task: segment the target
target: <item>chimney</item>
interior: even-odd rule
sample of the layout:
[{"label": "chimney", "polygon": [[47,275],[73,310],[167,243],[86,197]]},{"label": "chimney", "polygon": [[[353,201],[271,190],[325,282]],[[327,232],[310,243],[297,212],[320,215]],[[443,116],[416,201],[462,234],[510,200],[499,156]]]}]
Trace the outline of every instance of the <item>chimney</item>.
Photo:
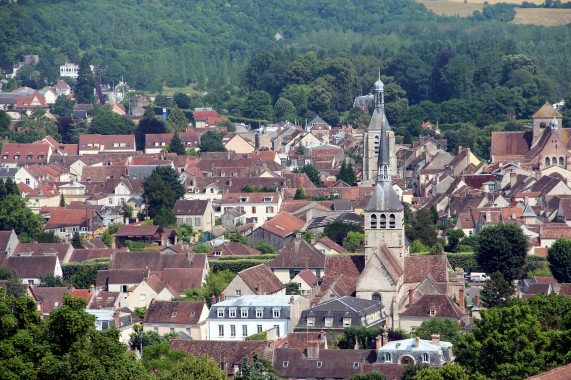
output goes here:
[{"label": "chimney", "polygon": [[382,341],[383,345],[387,344],[389,341],[388,336],[388,332],[386,331],[385,330],[382,334]]},{"label": "chimney", "polygon": [[465,310],[465,291],[464,289],[460,289],[459,292],[459,306],[464,313]]},{"label": "chimney", "polygon": [[119,311],[115,311],[113,314],[115,326],[118,330],[120,327],[120,313]]},{"label": "chimney", "polygon": [[292,306],[295,302],[294,296],[292,295],[291,294],[290,300],[290,304],[292,304]]},{"label": "chimney", "polygon": [[319,357],[319,340],[315,340],[311,339],[313,340],[308,340],[307,345],[306,352],[308,360],[309,359],[318,359]]},{"label": "chimney", "polygon": [[224,301],[224,295],[222,292],[219,297],[219,301],[221,302]]},{"label": "chimney", "polygon": [[419,336],[416,336],[415,339],[415,348],[419,348],[420,343],[420,339]]},{"label": "chimney", "polygon": [[383,345],[383,337],[382,339],[381,335],[377,335],[376,340],[376,349],[379,350]]},{"label": "chimney", "polygon": [[481,307],[479,305],[480,301],[479,294],[476,294],[474,301],[474,308],[477,308]]},{"label": "chimney", "polygon": [[463,150],[462,145],[458,145],[458,153],[459,155],[462,151]]},{"label": "chimney", "polygon": [[515,186],[517,182],[517,173],[513,172],[510,172],[510,186],[511,188],[515,187]]},{"label": "chimney", "polygon": [[413,292],[412,288],[409,288],[408,294],[409,298],[409,308],[413,303]]},{"label": "chimney", "polygon": [[541,172],[542,171],[538,171],[537,173],[536,171],[536,180],[540,180],[542,175]]},{"label": "chimney", "polygon": [[216,299],[215,295],[212,295],[211,298],[211,305],[217,304],[216,303]]},{"label": "chimney", "polygon": [[93,294],[95,293],[95,286],[92,284],[91,283],[89,290],[90,293]]},{"label": "chimney", "polygon": [[432,334],[431,336],[432,340],[432,344],[437,345],[439,346],[440,344],[440,335],[438,334]]}]

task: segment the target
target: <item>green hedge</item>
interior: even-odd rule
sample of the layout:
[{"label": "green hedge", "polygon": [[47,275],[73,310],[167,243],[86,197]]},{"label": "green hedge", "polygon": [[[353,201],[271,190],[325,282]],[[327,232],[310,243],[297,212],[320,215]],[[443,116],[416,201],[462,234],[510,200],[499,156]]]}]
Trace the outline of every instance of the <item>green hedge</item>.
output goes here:
[{"label": "green hedge", "polygon": [[68,282],[72,280],[73,275],[76,274],[80,267],[87,266],[96,267],[98,271],[101,270],[109,270],[109,258],[100,258],[98,259],[93,259],[89,260],[79,263],[70,263],[62,264],[62,268],[63,280]]},{"label": "green hedge", "polygon": [[234,123],[238,123],[238,122],[252,125],[253,128],[259,128],[261,123],[262,124],[269,124],[270,122],[271,121],[260,119],[253,119],[228,115],[226,115],[230,121]]},{"label": "green hedge", "polygon": [[527,258],[527,262],[536,262],[547,261],[547,259],[545,256],[537,255],[527,255],[526,260]]},{"label": "green hedge", "polygon": [[267,333],[265,330],[264,332],[256,334],[254,334],[245,338],[246,341],[266,341],[267,339]]},{"label": "green hedge", "polygon": [[479,272],[480,270],[474,253],[446,253],[447,257],[450,264],[453,268],[459,268],[457,267],[463,268],[464,271]]},{"label": "green hedge", "polygon": [[[161,115],[164,113],[162,112],[163,108],[167,108],[167,115],[169,114],[173,107],[165,107],[153,106],[153,110],[156,115]],[[180,109],[185,115],[188,120],[192,123],[194,121],[193,110],[185,109]]]},{"label": "green hedge", "polygon": [[213,272],[216,273],[227,269],[231,272],[236,274],[241,271],[260,264],[267,262],[266,260],[226,260],[222,261],[218,260],[219,261],[210,261],[210,267]]},{"label": "green hedge", "polygon": [[239,255],[221,256],[218,260],[222,261],[235,260],[265,260],[269,261],[274,259],[278,255],[276,254],[261,254],[259,255]]}]

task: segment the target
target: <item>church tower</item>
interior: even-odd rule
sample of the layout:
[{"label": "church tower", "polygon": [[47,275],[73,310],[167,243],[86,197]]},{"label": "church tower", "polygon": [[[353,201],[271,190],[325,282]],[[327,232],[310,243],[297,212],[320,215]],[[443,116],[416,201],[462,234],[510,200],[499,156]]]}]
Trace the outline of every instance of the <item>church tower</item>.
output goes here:
[{"label": "church tower", "polygon": [[388,135],[389,147],[389,159],[392,173],[397,173],[397,163],[395,149],[395,143],[394,132],[391,130],[384,111],[384,85],[379,76],[379,80],[374,84],[374,110],[369,125],[365,134],[363,168],[363,182],[369,181],[373,182],[376,178],[377,161],[381,136],[381,128],[384,123]]},{"label": "church tower", "polygon": [[[391,174],[390,145],[387,130],[388,124],[384,118],[380,120],[378,151],[375,174],[375,186],[368,204],[364,209],[365,239],[365,267],[357,283],[356,289],[357,297],[382,301],[384,315],[390,315],[394,324],[398,314],[393,301],[399,299],[403,282],[404,264],[405,257],[408,253],[408,248],[405,241],[404,218],[404,208],[392,186]],[[380,100],[375,96],[375,114],[384,115],[384,104],[382,100],[382,91],[383,85],[380,79],[375,84],[375,94],[381,96]]]}]

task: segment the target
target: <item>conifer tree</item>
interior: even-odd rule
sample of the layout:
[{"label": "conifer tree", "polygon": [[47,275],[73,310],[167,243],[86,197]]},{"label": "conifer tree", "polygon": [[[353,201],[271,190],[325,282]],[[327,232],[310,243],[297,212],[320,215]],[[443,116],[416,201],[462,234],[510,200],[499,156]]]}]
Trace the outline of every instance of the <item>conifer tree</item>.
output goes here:
[{"label": "conifer tree", "polygon": [[7,194],[8,195],[20,195],[20,193],[19,188],[18,188],[16,183],[10,178],[9,177],[6,181],[5,186]]},{"label": "conifer tree", "polygon": [[168,152],[172,153],[176,153],[178,155],[186,155],[186,150],[182,141],[179,136],[177,132],[175,131],[174,135],[168,147]]},{"label": "conifer tree", "polygon": [[80,235],[78,231],[76,231],[73,236],[70,242],[73,247],[77,249],[81,249],[85,248]]},{"label": "conifer tree", "polygon": [[59,206],[61,207],[65,207],[66,205],[66,203],[65,198],[63,194],[60,195],[60,199]]},{"label": "conifer tree", "polygon": [[95,104],[95,99],[94,94],[95,80],[90,66],[86,56],[82,56],[84,57],[80,60],[79,67],[78,76],[75,88],[75,97],[78,104]]},{"label": "conifer tree", "polygon": [[181,132],[185,132],[189,125],[188,121],[183,111],[180,110],[176,104],[175,106],[168,115],[167,119],[172,125],[175,131]]}]

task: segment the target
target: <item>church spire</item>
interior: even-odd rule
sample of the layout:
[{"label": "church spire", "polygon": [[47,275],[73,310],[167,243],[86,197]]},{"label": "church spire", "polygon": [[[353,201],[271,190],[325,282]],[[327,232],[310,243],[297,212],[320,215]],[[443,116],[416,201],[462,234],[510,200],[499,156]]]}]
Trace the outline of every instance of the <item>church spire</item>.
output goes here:
[{"label": "church spire", "polygon": [[377,184],[386,181],[391,181],[389,150],[389,143],[387,135],[387,128],[385,120],[384,105],[384,85],[380,78],[380,71],[379,73],[379,77],[374,86],[375,96],[375,110],[381,114],[381,129],[379,149],[377,169]]}]

